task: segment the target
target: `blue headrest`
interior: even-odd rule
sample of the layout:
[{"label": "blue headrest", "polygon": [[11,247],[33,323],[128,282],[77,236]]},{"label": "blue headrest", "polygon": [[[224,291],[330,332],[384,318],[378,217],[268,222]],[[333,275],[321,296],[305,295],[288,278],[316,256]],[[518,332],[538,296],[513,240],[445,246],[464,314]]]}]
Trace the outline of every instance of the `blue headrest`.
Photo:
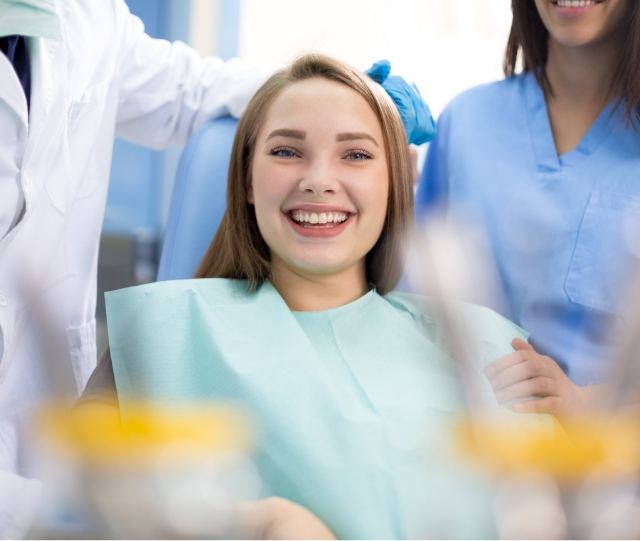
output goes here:
[{"label": "blue headrest", "polygon": [[158,272],[158,280],[191,278],[213,237],[225,211],[227,174],[232,144],[238,122],[230,116],[210,121],[192,136],[181,155],[174,188]]}]

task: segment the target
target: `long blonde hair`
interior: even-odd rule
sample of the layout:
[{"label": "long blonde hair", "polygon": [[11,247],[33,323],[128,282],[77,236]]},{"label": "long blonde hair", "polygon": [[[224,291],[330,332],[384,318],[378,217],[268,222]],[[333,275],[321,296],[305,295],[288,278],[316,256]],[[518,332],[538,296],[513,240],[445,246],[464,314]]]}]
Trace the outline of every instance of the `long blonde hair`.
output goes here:
[{"label": "long blonde hair", "polygon": [[226,210],[216,234],[196,272],[198,278],[224,277],[246,280],[249,291],[254,290],[270,276],[270,251],[260,233],[253,206],[248,203],[248,194],[252,183],[251,168],[257,136],[271,104],[277,95],[293,83],[317,77],[344,84],[363,97],[376,115],[381,125],[388,165],[389,189],[386,218],[380,237],[366,257],[366,280],[375,286],[380,293],[386,293],[395,287],[402,273],[403,243],[413,219],[413,177],[405,132],[395,105],[379,85],[348,65],[329,57],[317,54],[308,54],[299,58],[289,67],[276,73],[267,80],[251,100],[237,128],[229,166]]}]

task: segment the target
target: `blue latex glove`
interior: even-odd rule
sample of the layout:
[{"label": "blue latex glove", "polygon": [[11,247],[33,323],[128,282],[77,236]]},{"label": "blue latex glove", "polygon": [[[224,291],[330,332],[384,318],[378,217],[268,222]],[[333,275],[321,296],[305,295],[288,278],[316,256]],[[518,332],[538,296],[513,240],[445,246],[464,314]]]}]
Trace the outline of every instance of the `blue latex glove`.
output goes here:
[{"label": "blue latex glove", "polygon": [[436,127],[428,106],[420,94],[416,86],[408,83],[401,76],[390,76],[391,66],[389,60],[381,60],[376,62],[365,72],[368,76],[381,85],[392,99],[398,110],[404,126],[407,137],[409,143],[418,145],[430,141],[435,137]]}]

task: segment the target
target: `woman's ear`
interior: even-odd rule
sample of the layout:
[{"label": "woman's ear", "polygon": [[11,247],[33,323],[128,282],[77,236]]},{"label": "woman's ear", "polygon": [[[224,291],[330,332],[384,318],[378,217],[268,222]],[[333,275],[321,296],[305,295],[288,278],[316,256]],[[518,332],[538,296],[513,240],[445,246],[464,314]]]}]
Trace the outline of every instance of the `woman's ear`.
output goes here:
[{"label": "woman's ear", "polygon": [[247,203],[251,205],[254,205],[254,201],[252,185],[250,185],[247,192]]}]

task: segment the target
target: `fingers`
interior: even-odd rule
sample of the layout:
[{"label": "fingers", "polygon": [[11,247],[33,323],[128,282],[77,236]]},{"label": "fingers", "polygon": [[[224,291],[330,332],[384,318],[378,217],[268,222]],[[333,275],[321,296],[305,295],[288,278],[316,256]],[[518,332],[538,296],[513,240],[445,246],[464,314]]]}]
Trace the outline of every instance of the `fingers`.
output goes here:
[{"label": "fingers", "polygon": [[498,359],[484,368],[485,375],[491,380],[498,376],[501,372],[521,363],[527,359],[526,353],[522,352],[514,352]]},{"label": "fingers", "polygon": [[376,62],[367,70],[364,72],[375,81],[380,84],[386,80],[389,75],[391,68],[390,61],[382,59]]},{"label": "fingers", "polygon": [[560,407],[561,401],[559,397],[554,396],[544,397],[544,398],[528,400],[514,404],[511,409],[519,413],[543,413],[557,415],[560,413]]},{"label": "fingers", "polygon": [[548,377],[536,377],[536,378],[520,381],[501,390],[496,392],[496,399],[501,404],[534,396],[544,397],[553,396],[557,396],[559,391],[555,380]]},{"label": "fingers", "polygon": [[[512,342],[515,352],[499,359],[484,369],[485,373],[494,390],[498,403],[502,404],[517,401],[511,408],[515,411],[525,413],[554,413],[558,411],[564,391],[563,386],[566,376],[551,358],[538,354],[529,343],[519,338],[515,338]],[[532,397],[540,397],[533,399],[526,400]]]},{"label": "fingers", "polygon": [[512,346],[517,350],[524,350],[535,351],[535,350],[532,345],[527,342],[528,341],[523,340],[520,338],[514,338],[511,343]]},{"label": "fingers", "polygon": [[545,362],[545,358],[535,354],[532,357],[529,352],[516,354],[520,361],[505,368],[501,371],[489,376],[487,376],[493,388],[497,392],[516,383],[526,380],[539,377],[552,377],[552,372],[551,367]]},{"label": "fingers", "polygon": [[[546,360],[553,362],[550,358],[543,356],[539,354],[525,342],[522,342],[530,347],[524,348],[502,357],[485,367],[484,372],[489,379],[494,379],[501,373],[523,362],[534,360],[540,364],[546,364]],[[542,375],[542,372],[533,372],[532,375]],[[542,370],[543,366],[534,367]],[[519,339],[514,339],[514,342]]]},{"label": "fingers", "polygon": [[488,365],[484,370],[485,375],[489,378],[496,391],[519,380],[541,376],[556,377],[560,377],[564,374],[557,364],[550,357],[539,354],[529,343],[519,338],[514,338],[511,343],[516,351],[501,358]]}]

